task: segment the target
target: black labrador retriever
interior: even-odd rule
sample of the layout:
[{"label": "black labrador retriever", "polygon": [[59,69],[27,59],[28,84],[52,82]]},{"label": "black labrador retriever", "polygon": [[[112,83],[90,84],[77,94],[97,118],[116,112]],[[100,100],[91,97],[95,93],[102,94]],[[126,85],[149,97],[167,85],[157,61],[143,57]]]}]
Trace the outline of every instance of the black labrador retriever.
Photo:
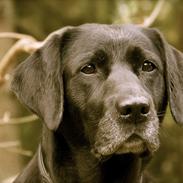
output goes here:
[{"label": "black labrador retriever", "polygon": [[145,28],[134,25],[114,25],[86,24],[76,27],[66,27],[51,34],[46,40],[42,48],[33,53],[27,60],[19,65],[15,72],[11,87],[18,97],[28,108],[39,116],[44,122],[41,142],[36,154],[25,169],[14,182],[19,183],[139,183],[148,182],[143,174],[146,165],[154,153],[159,147],[159,128],[169,100],[172,114],[177,123],[183,124],[183,54],[170,46],[156,29]]}]

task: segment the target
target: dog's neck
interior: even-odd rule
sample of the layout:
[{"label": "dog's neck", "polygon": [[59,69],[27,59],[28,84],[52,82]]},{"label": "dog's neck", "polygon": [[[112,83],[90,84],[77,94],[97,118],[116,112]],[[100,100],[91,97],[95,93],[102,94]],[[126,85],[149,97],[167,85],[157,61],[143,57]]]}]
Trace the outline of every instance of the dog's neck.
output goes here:
[{"label": "dog's neck", "polygon": [[[115,183],[119,182],[132,183],[141,183],[142,169],[141,160],[138,156],[130,155],[131,154],[114,156],[103,162],[94,157],[87,146],[76,147],[67,142],[62,134],[49,131],[45,126],[43,132],[42,150],[44,162],[44,165],[50,176],[53,182],[60,183],[74,183],[72,182],[79,183]],[[50,152],[49,154],[45,152]]]}]

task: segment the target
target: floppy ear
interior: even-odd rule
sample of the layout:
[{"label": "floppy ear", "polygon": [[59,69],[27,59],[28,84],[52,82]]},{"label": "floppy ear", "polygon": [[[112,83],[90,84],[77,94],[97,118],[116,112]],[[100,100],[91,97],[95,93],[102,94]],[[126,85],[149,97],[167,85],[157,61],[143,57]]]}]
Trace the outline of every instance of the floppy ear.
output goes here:
[{"label": "floppy ear", "polygon": [[146,29],[146,30],[153,41],[153,42],[160,52],[160,53],[165,65],[165,73],[166,83],[168,94],[170,107],[172,115],[177,123],[179,124],[183,124],[183,53],[182,53],[170,45],[169,45],[165,39],[158,30],[154,29]]},{"label": "floppy ear", "polygon": [[64,99],[62,74],[63,70],[61,57],[61,53],[63,50],[63,48],[67,42],[68,34],[72,27],[66,27],[51,34],[45,41],[42,47],[30,56],[16,68],[11,85],[12,89],[20,100],[32,111],[38,115],[42,120],[44,120],[47,126],[51,130],[56,130],[58,127],[61,121],[63,113],[63,105]]},{"label": "floppy ear", "polygon": [[179,51],[166,43],[165,47],[166,55],[166,77],[168,89],[169,97],[170,108],[173,116],[176,122],[182,124],[183,124],[183,54]]}]

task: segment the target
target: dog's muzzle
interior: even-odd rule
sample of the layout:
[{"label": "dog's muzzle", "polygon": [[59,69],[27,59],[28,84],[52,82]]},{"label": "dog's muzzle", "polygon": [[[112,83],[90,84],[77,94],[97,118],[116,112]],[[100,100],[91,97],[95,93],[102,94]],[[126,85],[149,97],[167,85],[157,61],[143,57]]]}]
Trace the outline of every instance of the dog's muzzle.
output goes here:
[{"label": "dog's muzzle", "polygon": [[145,141],[140,137],[134,134],[134,135],[131,136],[123,143],[122,144],[117,150],[115,153],[116,154],[134,153],[135,154],[145,154],[143,153],[151,151],[149,150],[147,145]]}]

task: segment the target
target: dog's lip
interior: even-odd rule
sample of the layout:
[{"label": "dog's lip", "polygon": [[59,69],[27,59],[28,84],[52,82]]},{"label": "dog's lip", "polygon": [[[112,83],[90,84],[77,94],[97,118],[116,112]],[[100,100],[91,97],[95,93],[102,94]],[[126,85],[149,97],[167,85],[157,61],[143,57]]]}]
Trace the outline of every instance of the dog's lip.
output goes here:
[{"label": "dog's lip", "polygon": [[138,154],[142,154],[147,151],[148,151],[148,148],[146,142],[139,136],[135,134],[134,134],[127,139],[127,140],[122,143],[116,151],[115,154],[124,154],[129,153]]},{"label": "dog's lip", "polygon": [[94,148],[92,148],[91,152],[93,153],[96,158],[101,159],[104,157],[106,157],[114,155],[133,154],[143,158],[144,157],[150,156],[154,154],[154,152],[158,149],[159,145],[159,139],[157,138],[156,137],[151,139],[142,134],[135,131],[135,132],[128,135],[125,139],[120,139],[119,137],[118,141],[115,142],[117,143],[108,143],[107,145],[103,146],[100,145],[102,144],[95,144]]}]

